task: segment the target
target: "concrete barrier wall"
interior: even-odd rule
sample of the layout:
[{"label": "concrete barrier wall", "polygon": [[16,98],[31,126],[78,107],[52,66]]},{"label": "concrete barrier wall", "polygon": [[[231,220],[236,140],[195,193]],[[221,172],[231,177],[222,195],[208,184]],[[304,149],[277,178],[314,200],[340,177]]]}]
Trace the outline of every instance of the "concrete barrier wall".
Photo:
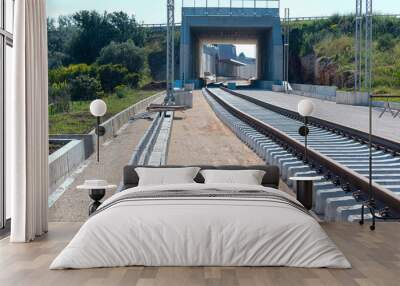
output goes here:
[{"label": "concrete barrier wall", "polygon": [[[101,142],[109,140],[116,136],[121,127],[129,121],[129,118],[140,112],[144,111],[147,106],[151,103],[155,101],[160,100],[165,93],[166,92],[160,92],[143,100],[124,110],[114,116],[101,124],[105,128],[106,132],[104,136],[101,137]],[[95,135],[95,130],[92,130],[89,134]]]},{"label": "concrete barrier wall", "polygon": [[67,143],[71,141],[72,140],[82,140],[84,144],[85,153],[84,154],[84,158],[86,159],[90,157],[93,153],[95,150],[94,139],[95,139],[93,135],[89,134],[61,134],[59,135],[50,135],[50,142],[53,141],[67,141]]},{"label": "concrete barrier wall", "polygon": [[187,108],[192,108],[193,106],[193,93],[192,91],[180,90],[175,90],[174,92],[175,100],[175,104],[178,105],[184,106]]},{"label": "concrete barrier wall", "polygon": [[369,104],[369,100],[368,93],[362,92],[364,93],[357,93],[357,95],[354,94],[354,92],[345,92],[337,91],[336,94],[336,103],[340,104],[351,105],[367,106]]},{"label": "concrete barrier wall", "polygon": [[[93,129],[89,134],[83,135],[52,135],[50,140],[57,141],[66,141],[70,142],[49,156],[49,194],[55,191],[60,184],[84,161],[92,155],[95,149],[96,136]],[[106,129],[106,133],[102,140],[103,141],[111,139],[117,135],[117,133],[122,126],[128,122],[130,117],[138,113],[143,112],[150,103],[161,100],[164,93],[166,92],[160,92],[139,102],[117,114],[102,124]]]},{"label": "concrete barrier wall", "polygon": [[305,84],[291,84],[292,89],[291,93],[298,95],[310,97],[336,102],[336,95],[337,87],[331,86],[308,85]]},{"label": "concrete barrier wall", "polygon": [[251,83],[251,85],[255,86],[257,88],[269,90],[272,90],[272,86],[280,84],[280,82],[278,81],[272,81],[256,80],[252,80]]},{"label": "concrete barrier wall", "polygon": [[272,85],[272,91],[277,92],[283,92],[285,91],[285,87],[282,85]]},{"label": "concrete barrier wall", "polygon": [[[290,91],[290,93],[303,96],[316,98],[324,100],[328,100],[334,102],[338,104],[350,105],[361,106],[369,106],[369,98],[368,93],[364,92],[357,93],[357,95],[354,94],[354,92],[349,92],[337,91],[337,87],[325,86],[310,85],[298,84],[291,84],[293,90]],[[373,107],[384,107],[388,102],[380,101],[373,101]],[[396,109],[400,109],[400,103],[394,102],[390,103],[391,108]]]},{"label": "concrete barrier wall", "polygon": [[72,139],[69,143],[64,146],[49,156],[49,194],[56,190],[59,185],[85,160],[85,150],[84,141],[80,140]]}]

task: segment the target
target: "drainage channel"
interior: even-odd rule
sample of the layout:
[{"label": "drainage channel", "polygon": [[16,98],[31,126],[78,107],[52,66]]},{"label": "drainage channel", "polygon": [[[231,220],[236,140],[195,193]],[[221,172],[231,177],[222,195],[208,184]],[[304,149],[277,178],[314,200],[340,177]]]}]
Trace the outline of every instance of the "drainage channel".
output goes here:
[{"label": "drainage channel", "polygon": [[[262,158],[268,163],[280,166],[282,178],[291,186],[292,182],[287,179],[292,176],[324,174],[326,178],[315,183],[315,194],[314,211],[326,220],[349,221],[359,220],[361,204],[353,197],[353,192],[361,190],[367,193],[368,187],[368,148],[357,140],[351,139],[322,128],[312,126],[310,130],[309,143],[311,148],[310,165],[303,163],[302,156],[304,139],[299,135],[297,130],[302,124],[301,122],[270,110],[220,89],[210,89],[203,93],[217,115],[247,144]],[[378,198],[395,211],[400,207],[400,199],[397,195],[400,191],[400,160],[389,153],[377,149],[374,153],[374,190]]]},{"label": "drainage channel", "polygon": [[152,124],[150,126],[135,149],[131,159],[128,165],[147,165],[156,166],[165,165],[167,159],[168,147],[172,125],[174,113],[170,111],[163,113],[158,113],[153,120]]}]

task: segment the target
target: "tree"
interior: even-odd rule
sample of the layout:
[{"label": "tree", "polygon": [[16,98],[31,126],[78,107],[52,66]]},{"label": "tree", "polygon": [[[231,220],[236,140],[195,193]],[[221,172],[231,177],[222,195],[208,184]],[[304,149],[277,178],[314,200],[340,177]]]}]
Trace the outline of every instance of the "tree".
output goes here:
[{"label": "tree", "polygon": [[103,47],[104,47],[113,41],[118,42],[126,42],[127,40],[131,40],[141,47],[144,43],[145,37],[144,31],[136,22],[135,17],[129,17],[126,13],[122,12],[107,13],[101,14],[95,11],[89,11],[85,10],[75,13],[72,17],[74,25],[75,24],[77,31],[70,43],[69,52],[75,63],[76,62],[81,62],[89,64],[95,61]]},{"label": "tree", "polygon": [[[146,46],[146,50],[148,50],[148,67],[149,65],[151,75],[153,79],[158,81],[166,79],[166,39],[165,34],[161,34],[154,35],[148,39],[149,44]],[[178,32],[175,35],[175,76],[179,76],[180,46],[180,38]]]},{"label": "tree", "polygon": [[148,55],[148,63],[150,70],[151,75],[154,80],[165,80],[166,76],[166,49],[158,48],[151,51]]},{"label": "tree", "polygon": [[83,100],[87,101],[96,99],[100,97],[102,97],[103,93],[102,91],[100,82],[96,79],[92,77],[90,77],[86,75],[82,75],[74,79],[70,82],[70,86],[71,100],[74,101],[78,101]]},{"label": "tree", "polygon": [[116,86],[120,85],[125,83],[125,78],[129,73],[128,69],[121,65],[117,65],[107,64],[108,65],[103,65],[101,66],[97,69],[98,77],[101,83],[102,88],[106,92],[113,92]]},{"label": "tree", "polygon": [[47,22],[48,36],[48,40],[49,68],[54,68],[71,63],[71,58],[67,51],[70,42],[76,32],[76,28],[72,22],[72,19],[68,16],[59,16],[56,23],[55,19],[48,18]]},{"label": "tree", "polygon": [[240,59],[246,59],[246,54],[245,56],[244,52],[241,52],[238,57]]},{"label": "tree", "polygon": [[126,13],[122,12],[115,12],[107,15],[107,20],[116,30],[115,36],[113,40],[117,42],[125,42],[130,39],[134,42],[136,46],[143,47],[144,45],[146,36],[145,31],[142,27],[140,27],[133,16],[129,17]]},{"label": "tree", "polygon": [[144,67],[146,57],[145,56],[144,50],[136,46],[132,40],[128,40],[127,42],[121,43],[112,42],[101,50],[99,58],[97,59],[97,63],[100,65],[112,64],[117,65],[121,65],[127,68],[129,72],[134,73],[138,73],[142,71]]},{"label": "tree", "polygon": [[77,26],[78,32],[74,37],[71,42],[69,51],[74,61],[89,64],[95,61],[101,49],[110,42],[113,37],[114,31],[112,26],[104,20],[104,16],[100,15],[97,11],[79,11],[73,15],[73,19],[76,26]]}]

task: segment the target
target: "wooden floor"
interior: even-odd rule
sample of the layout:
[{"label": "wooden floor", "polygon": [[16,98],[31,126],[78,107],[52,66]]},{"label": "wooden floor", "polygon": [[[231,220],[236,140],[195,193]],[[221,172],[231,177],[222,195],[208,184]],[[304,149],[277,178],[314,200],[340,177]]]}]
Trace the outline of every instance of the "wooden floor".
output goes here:
[{"label": "wooden floor", "polygon": [[353,269],[347,270],[323,269],[304,269],[277,267],[222,267],[178,267],[174,268],[154,267],[134,267],[101,269],[52,271],[48,270],[49,264],[68,242],[80,227],[82,223],[51,223],[49,233],[45,236],[30,244],[10,244],[7,239],[0,241],[0,285],[5,286],[30,285],[28,286],[43,285],[61,286],[88,285],[131,285],[142,286],[165,285],[169,286],[190,285],[224,285],[228,286],[294,285],[380,285],[385,286],[400,285],[400,238],[399,223],[380,223],[375,232],[369,231],[368,226],[360,226],[356,224],[323,224],[324,228],[353,265]]}]

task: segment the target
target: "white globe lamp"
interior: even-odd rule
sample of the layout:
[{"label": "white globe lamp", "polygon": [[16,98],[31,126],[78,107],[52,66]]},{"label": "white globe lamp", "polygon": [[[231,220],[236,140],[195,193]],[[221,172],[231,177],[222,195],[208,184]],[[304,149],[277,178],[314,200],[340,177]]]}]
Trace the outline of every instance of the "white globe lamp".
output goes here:
[{"label": "white globe lamp", "polygon": [[304,117],[311,116],[314,111],[315,107],[314,103],[310,100],[308,99],[304,99],[306,100],[301,100],[298,105],[298,110],[299,114],[303,116]]},{"label": "white globe lamp", "polygon": [[105,115],[107,111],[107,107],[106,103],[102,100],[101,99],[97,99],[93,101],[92,101],[90,105],[90,113],[97,118],[97,123],[95,132],[97,136],[97,162],[101,161],[100,160],[100,148],[99,137],[100,137],[104,135],[106,130],[103,126],[100,126],[100,118]]},{"label": "white globe lamp", "polygon": [[304,117],[304,125],[300,127],[299,132],[299,134],[305,138],[304,141],[305,150],[304,153],[304,162],[308,164],[308,149],[307,147],[308,143],[307,139],[308,139],[309,130],[307,126],[308,122],[308,121],[307,117],[312,115],[314,111],[315,107],[314,103],[311,100],[307,99],[303,99],[305,100],[301,100],[298,104],[298,112],[300,115]]},{"label": "white globe lamp", "polygon": [[104,116],[107,111],[107,107],[106,103],[102,100],[101,99],[97,99],[93,101],[92,101],[90,105],[90,111],[92,115],[96,117],[100,117]]}]

